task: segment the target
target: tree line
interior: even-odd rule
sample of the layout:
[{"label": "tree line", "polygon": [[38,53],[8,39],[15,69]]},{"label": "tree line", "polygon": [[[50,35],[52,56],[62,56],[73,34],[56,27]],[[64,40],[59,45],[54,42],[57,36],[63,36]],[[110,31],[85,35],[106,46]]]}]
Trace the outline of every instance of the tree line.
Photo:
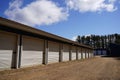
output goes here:
[{"label": "tree line", "polygon": [[120,44],[120,34],[111,34],[109,35],[94,35],[86,36],[82,36],[78,35],[76,39],[76,40],[78,43],[88,45],[96,49],[106,49],[109,44],[109,43]]}]

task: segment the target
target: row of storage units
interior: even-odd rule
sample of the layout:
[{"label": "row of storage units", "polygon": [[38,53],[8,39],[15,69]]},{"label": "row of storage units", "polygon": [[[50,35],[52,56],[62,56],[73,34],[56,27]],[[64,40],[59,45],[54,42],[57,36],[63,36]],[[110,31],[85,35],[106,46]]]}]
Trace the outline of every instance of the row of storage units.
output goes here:
[{"label": "row of storage units", "polygon": [[[43,39],[27,36],[24,35],[22,38],[22,45],[21,49],[22,49],[20,60],[21,60],[20,62],[20,66],[23,67],[29,66],[42,64],[43,62],[43,57],[44,45],[44,41]],[[9,68],[10,68],[15,65],[14,63],[19,60],[16,59],[18,55],[17,56],[17,51],[19,46],[16,47],[16,46],[18,43],[18,35],[14,33],[15,34],[11,33],[5,32],[4,31],[0,31],[0,69]],[[48,63],[54,63],[59,62],[59,53],[60,49],[59,47],[60,43],[55,42],[51,41],[48,41]],[[70,54],[69,56],[70,48],[68,44],[63,44],[63,50],[62,61],[69,61],[70,59]],[[72,48],[72,52],[71,57],[72,55],[72,60],[76,60],[76,48],[74,45]],[[81,59],[82,58],[81,49],[79,49],[78,54],[78,59]],[[85,58],[85,53],[83,50],[83,58]]]},{"label": "row of storage units", "polygon": [[98,55],[105,56],[107,55],[107,50],[102,49],[104,50],[100,49],[101,50],[98,49],[94,50],[94,53],[93,51],[94,55]]}]

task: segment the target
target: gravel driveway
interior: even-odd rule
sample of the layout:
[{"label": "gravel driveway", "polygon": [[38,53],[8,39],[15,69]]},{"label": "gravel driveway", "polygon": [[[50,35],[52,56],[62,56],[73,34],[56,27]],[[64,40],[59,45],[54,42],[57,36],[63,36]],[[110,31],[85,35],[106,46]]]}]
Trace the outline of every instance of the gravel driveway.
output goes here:
[{"label": "gravel driveway", "polygon": [[104,57],[96,57],[94,58],[83,60],[67,62],[58,63],[45,65],[40,65],[27,68],[23,68],[15,70],[12,70],[0,71],[0,80],[120,80],[120,58]]}]

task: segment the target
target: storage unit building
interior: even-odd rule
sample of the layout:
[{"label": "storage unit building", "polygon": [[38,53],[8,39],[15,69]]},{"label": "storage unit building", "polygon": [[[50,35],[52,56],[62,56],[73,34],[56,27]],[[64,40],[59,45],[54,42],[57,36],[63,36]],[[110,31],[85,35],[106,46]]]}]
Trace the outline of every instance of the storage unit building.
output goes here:
[{"label": "storage unit building", "polygon": [[16,39],[17,38],[16,34],[14,34],[6,32],[0,30],[0,66],[1,70],[3,68],[11,68],[12,66],[12,58],[13,58],[16,51],[16,42],[17,44]]},{"label": "storage unit building", "polygon": [[22,45],[23,43],[23,48],[21,56],[21,65],[22,67],[27,66],[38,64],[42,64],[43,51],[44,47],[44,41],[40,39],[32,37],[24,36],[23,35],[23,40],[21,41],[23,41]]},{"label": "storage unit building", "polygon": [[[19,68],[29,66],[44,64],[60,62],[65,61],[75,60],[78,58],[79,60],[81,56],[80,54],[81,50],[79,49],[83,48],[86,49],[93,50],[93,48],[88,46],[84,45],[78,43],[62,37],[49,33],[45,32],[41,30],[36,29],[29,26],[18,23],[10,20],[6,19],[0,17],[0,70],[2,69]],[[83,52],[84,54],[84,59],[85,57],[85,52]]]},{"label": "storage unit building", "polygon": [[81,49],[78,49],[78,58],[80,61],[81,57]]},{"label": "storage unit building", "polygon": [[59,44],[55,42],[49,41],[48,44],[49,51],[48,54],[48,63],[52,63],[59,62]]},{"label": "storage unit building", "polygon": [[69,45],[63,45],[63,61],[69,61]]},{"label": "storage unit building", "polygon": [[72,60],[76,60],[76,47],[74,45],[72,48]]}]

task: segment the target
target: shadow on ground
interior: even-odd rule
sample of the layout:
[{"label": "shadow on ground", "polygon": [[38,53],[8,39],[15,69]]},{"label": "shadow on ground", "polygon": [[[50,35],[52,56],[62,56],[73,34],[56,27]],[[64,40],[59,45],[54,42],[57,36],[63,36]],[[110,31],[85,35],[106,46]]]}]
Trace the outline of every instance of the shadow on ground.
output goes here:
[{"label": "shadow on ground", "polygon": [[102,56],[100,57],[112,58],[117,59],[115,60],[120,60],[120,56]]}]

